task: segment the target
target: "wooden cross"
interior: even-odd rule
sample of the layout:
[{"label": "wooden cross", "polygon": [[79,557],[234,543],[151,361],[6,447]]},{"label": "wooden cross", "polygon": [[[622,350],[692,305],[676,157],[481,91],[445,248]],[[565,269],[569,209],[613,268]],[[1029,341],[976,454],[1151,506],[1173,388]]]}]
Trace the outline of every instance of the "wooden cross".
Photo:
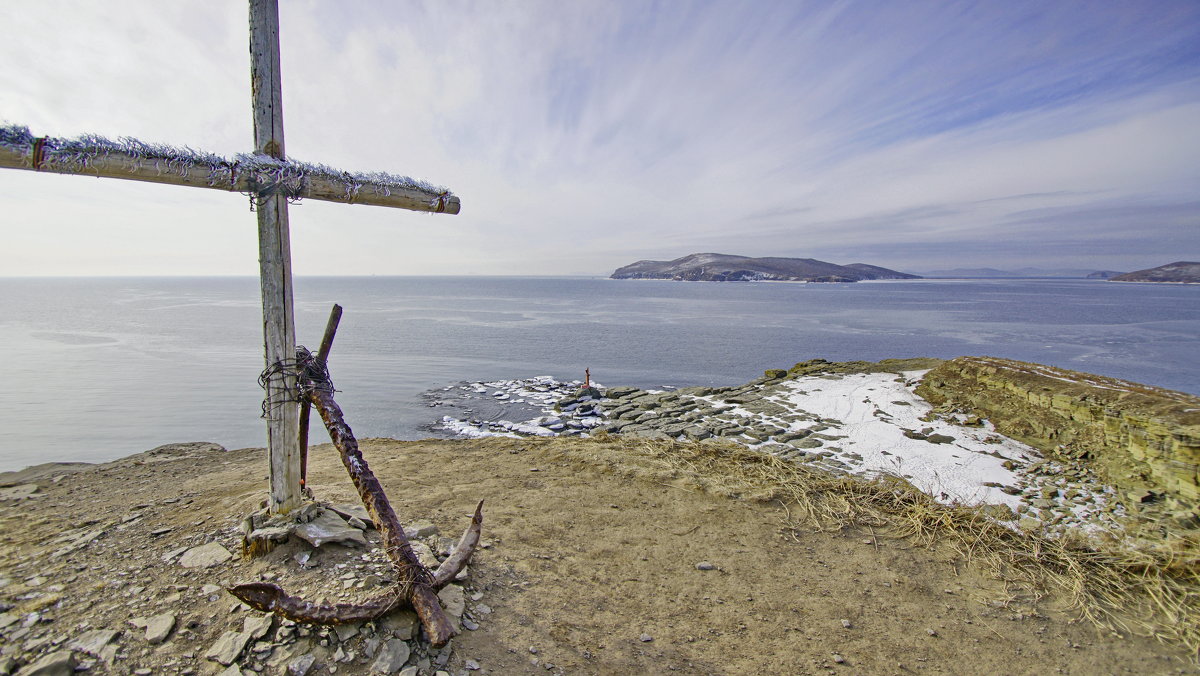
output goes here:
[{"label": "wooden cross", "polygon": [[299,506],[301,497],[298,390],[295,370],[287,367],[296,356],[288,213],[288,199],[307,198],[347,203],[359,203],[457,215],[461,207],[459,198],[425,183],[382,173],[352,174],[287,160],[284,150],[278,18],[278,0],[249,0],[251,75],[255,150],[253,155],[240,155],[231,160],[189,149],[147,144],[129,138],[118,142],[87,136],[77,139],[35,138],[21,127],[0,128],[0,167],[116,178],[236,191],[251,194],[257,210],[265,355],[267,430],[270,470],[270,511],[283,514]]}]

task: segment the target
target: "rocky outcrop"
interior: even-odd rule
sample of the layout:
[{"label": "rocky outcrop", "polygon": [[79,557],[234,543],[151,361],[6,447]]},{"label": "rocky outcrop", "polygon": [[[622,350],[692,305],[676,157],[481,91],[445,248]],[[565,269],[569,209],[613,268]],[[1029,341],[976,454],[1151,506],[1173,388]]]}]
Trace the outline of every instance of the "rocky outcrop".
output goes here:
[{"label": "rocky outcrop", "polygon": [[959,357],[934,368],[926,375],[916,392],[932,403],[950,405],[990,419],[998,431],[1065,460],[1084,461],[1110,483],[1151,500],[1156,490],[1193,505],[1200,500],[1200,398],[1179,392],[1037,364],[986,357]]},{"label": "rocky outcrop", "polygon": [[611,275],[611,279],[662,279],[680,281],[797,281],[820,282],[850,282],[881,279],[917,279],[917,276],[863,263],[840,265],[814,259],[785,258],[781,257],[754,258],[713,253],[697,253],[670,261],[644,260],[619,268]]},{"label": "rocky outcrop", "polygon": [[1112,277],[1109,281],[1136,282],[1183,283],[1200,283],[1200,262],[1179,261],[1154,268],[1136,271]]}]

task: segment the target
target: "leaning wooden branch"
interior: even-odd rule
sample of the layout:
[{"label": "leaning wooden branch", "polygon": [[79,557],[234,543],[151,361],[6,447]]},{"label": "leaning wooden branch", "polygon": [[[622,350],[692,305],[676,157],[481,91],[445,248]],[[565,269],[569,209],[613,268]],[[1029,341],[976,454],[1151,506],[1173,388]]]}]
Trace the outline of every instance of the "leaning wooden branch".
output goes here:
[{"label": "leaning wooden branch", "polygon": [[260,610],[275,613],[296,621],[323,624],[338,624],[361,621],[378,617],[400,607],[411,607],[417,613],[431,645],[442,646],[457,633],[438,602],[437,591],[453,579],[471,557],[479,540],[482,521],[482,501],[478,505],[472,520],[455,549],[436,572],[432,573],[419,562],[380,483],[361,454],[356,440],[333,396],[333,389],[323,368],[307,370],[301,377],[301,385],[309,400],[319,413],[364,504],[382,537],[385,550],[397,572],[397,587],[389,593],[372,598],[363,603],[330,605],[314,604],[287,594],[277,585],[260,583],[243,584],[231,588],[230,592],[249,605]]},{"label": "leaning wooden branch", "polygon": [[[342,313],[342,307],[335,303],[332,308],[316,358],[318,368],[327,374],[327,362],[340,320]],[[311,401],[306,397],[300,404],[299,421],[299,436],[300,474],[302,487],[306,484],[309,423],[311,407]]]}]

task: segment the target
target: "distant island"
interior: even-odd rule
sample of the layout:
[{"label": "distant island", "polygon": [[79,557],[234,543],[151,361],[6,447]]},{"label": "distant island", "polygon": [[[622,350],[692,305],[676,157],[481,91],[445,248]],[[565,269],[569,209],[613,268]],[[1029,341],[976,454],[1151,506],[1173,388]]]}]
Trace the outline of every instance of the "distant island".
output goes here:
[{"label": "distant island", "polygon": [[1112,277],[1109,281],[1128,282],[1188,283],[1200,283],[1200,262],[1179,261],[1153,268],[1136,271]]},{"label": "distant island", "polygon": [[1117,271],[1096,271],[1084,269],[1055,269],[1024,267],[1013,270],[1005,270],[990,268],[960,268],[922,272],[923,277],[928,278],[973,279],[979,278],[994,279],[1046,278],[1107,279],[1124,273]]},{"label": "distant island", "polygon": [[669,261],[644,260],[619,268],[611,275],[610,279],[660,279],[680,281],[786,281],[819,282],[855,282],[863,280],[900,279],[920,279],[920,276],[862,263],[840,265],[814,259],[771,257],[756,258],[713,253],[696,253]]}]

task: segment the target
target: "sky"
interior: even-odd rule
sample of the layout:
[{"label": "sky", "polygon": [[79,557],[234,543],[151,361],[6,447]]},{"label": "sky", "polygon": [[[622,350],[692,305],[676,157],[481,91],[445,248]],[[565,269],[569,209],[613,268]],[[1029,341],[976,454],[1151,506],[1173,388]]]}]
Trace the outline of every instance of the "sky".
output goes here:
[{"label": "sky", "polygon": [[[666,260],[697,252],[814,258],[842,264],[861,262],[914,272],[964,267],[1136,270],[1200,257],[1200,4],[1194,0],[913,2],[712,1],[433,2],[283,0],[280,14],[286,152],[289,157],[346,169],[410,175],[450,189],[462,199],[462,214],[451,216],[305,200],[289,209],[295,275],[604,275],[637,259]],[[34,134],[67,137],[90,133],[186,146],[229,156],[252,149],[246,3],[237,1],[41,0],[0,4],[0,122],[27,125]],[[0,169],[0,275],[258,275],[256,221],[245,196],[218,191]]]}]

